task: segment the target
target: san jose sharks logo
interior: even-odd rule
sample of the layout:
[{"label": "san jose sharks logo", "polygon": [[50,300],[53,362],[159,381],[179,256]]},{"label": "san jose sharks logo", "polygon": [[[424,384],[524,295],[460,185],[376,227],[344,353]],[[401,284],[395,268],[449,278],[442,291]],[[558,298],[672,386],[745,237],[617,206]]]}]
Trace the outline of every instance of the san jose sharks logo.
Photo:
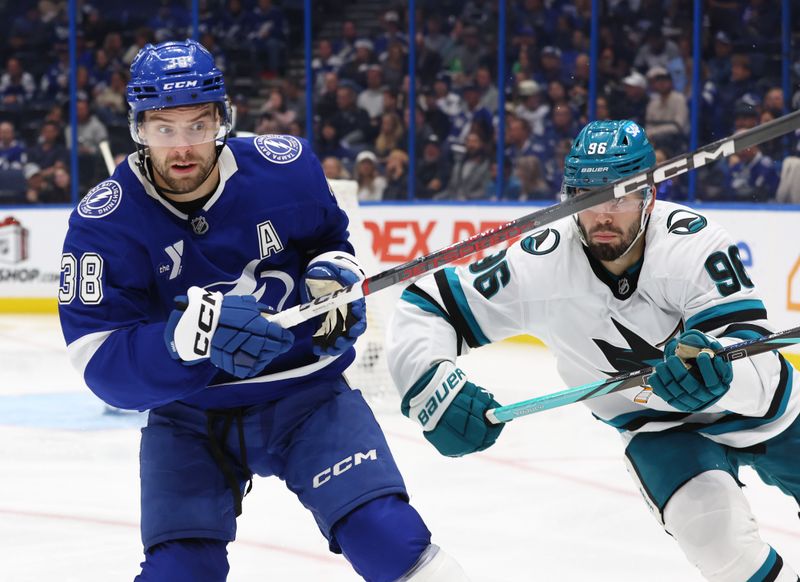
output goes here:
[{"label": "san jose sharks logo", "polygon": [[521,242],[522,249],[532,255],[544,255],[553,251],[558,245],[560,241],[560,235],[558,231],[550,228],[547,228],[533,233]]},{"label": "san jose sharks logo", "polygon": [[707,219],[701,215],[695,213],[691,211],[683,209],[672,211],[667,220],[667,226],[669,234],[684,235],[695,234],[707,226]]},{"label": "san jose sharks logo", "polygon": [[612,323],[627,343],[627,347],[616,346],[604,340],[592,338],[614,370],[601,372],[609,377],[622,373],[636,371],[646,367],[655,365],[663,360],[663,346],[671,339],[684,330],[684,324],[681,320],[676,327],[665,339],[654,346],[617,321],[611,318]]},{"label": "san jose sharks logo", "polygon": [[278,164],[287,164],[292,162],[299,158],[302,152],[302,143],[295,137],[288,135],[277,135],[272,134],[259,136],[254,139],[254,145],[262,156],[269,161]]}]

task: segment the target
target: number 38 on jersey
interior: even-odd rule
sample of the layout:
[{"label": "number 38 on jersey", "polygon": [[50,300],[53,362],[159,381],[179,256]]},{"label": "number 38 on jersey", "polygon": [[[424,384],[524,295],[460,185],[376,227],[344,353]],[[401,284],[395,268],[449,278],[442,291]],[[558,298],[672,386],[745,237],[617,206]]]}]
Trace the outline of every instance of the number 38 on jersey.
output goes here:
[{"label": "number 38 on jersey", "polygon": [[95,253],[84,253],[78,258],[71,253],[62,254],[60,284],[58,292],[58,301],[62,304],[70,304],[77,296],[83,304],[99,304],[103,297],[102,279],[103,275],[103,260],[101,256]]}]

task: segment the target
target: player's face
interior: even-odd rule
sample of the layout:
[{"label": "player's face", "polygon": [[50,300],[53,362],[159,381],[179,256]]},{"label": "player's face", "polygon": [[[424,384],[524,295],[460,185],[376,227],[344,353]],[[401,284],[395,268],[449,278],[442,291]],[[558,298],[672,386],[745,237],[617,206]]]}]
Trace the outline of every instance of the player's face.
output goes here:
[{"label": "player's face", "polygon": [[620,199],[589,209],[578,214],[578,224],[582,231],[590,252],[597,259],[603,261],[612,261],[617,259],[628,249],[635,239],[639,231],[643,209],[643,196],[639,193],[634,193]]},{"label": "player's face", "polygon": [[144,122],[141,130],[149,145],[150,158],[158,181],[162,181],[166,187],[180,194],[187,194],[196,191],[210,175],[216,161],[215,139],[219,128],[219,117],[216,107],[211,103],[196,106],[173,108],[145,112]]}]

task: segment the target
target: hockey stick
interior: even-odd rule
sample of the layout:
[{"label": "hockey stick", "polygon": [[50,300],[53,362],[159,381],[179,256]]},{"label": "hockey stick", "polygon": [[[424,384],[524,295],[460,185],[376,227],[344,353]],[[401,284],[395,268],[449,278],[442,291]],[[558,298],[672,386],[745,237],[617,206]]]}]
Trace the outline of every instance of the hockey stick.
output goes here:
[{"label": "hockey stick", "polygon": [[704,146],[694,152],[676,156],[648,170],[636,174],[627,179],[579,194],[560,203],[538,210],[493,229],[489,229],[464,240],[367,278],[358,285],[352,285],[322,296],[310,302],[295,306],[273,315],[264,314],[264,317],[284,327],[291,327],[320,314],[399,283],[418,278],[426,273],[540,227],[608,201],[665,181],[687,172],[800,128],[800,110]]},{"label": "hockey stick", "polygon": [[[500,424],[520,417],[627,389],[648,386],[647,380],[654,371],[654,367],[648,367],[640,370],[626,373],[602,380],[512,404],[491,409],[486,412],[486,417],[492,424]],[[800,343],[800,326],[783,331],[774,333],[763,337],[745,341],[728,346],[716,352],[715,357],[722,357],[726,362],[753,356],[785,346]]]}]

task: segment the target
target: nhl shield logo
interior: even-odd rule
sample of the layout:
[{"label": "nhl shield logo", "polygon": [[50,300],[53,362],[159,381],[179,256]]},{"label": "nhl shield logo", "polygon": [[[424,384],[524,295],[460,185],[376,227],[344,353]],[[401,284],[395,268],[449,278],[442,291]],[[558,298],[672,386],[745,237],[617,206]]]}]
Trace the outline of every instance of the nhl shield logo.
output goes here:
[{"label": "nhl shield logo", "polygon": [[199,216],[191,219],[191,225],[194,233],[198,235],[202,235],[206,233],[209,229],[209,224],[204,216]]},{"label": "nhl shield logo", "polygon": [[105,180],[89,191],[79,204],[77,208],[79,214],[84,217],[89,218],[101,218],[111,213],[119,206],[122,196],[122,189],[119,183],[114,180]]},{"label": "nhl shield logo", "polygon": [[255,138],[254,143],[260,154],[266,159],[271,162],[279,164],[287,164],[296,160],[302,154],[302,143],[296,138],[289,135],[263,135]]}]

